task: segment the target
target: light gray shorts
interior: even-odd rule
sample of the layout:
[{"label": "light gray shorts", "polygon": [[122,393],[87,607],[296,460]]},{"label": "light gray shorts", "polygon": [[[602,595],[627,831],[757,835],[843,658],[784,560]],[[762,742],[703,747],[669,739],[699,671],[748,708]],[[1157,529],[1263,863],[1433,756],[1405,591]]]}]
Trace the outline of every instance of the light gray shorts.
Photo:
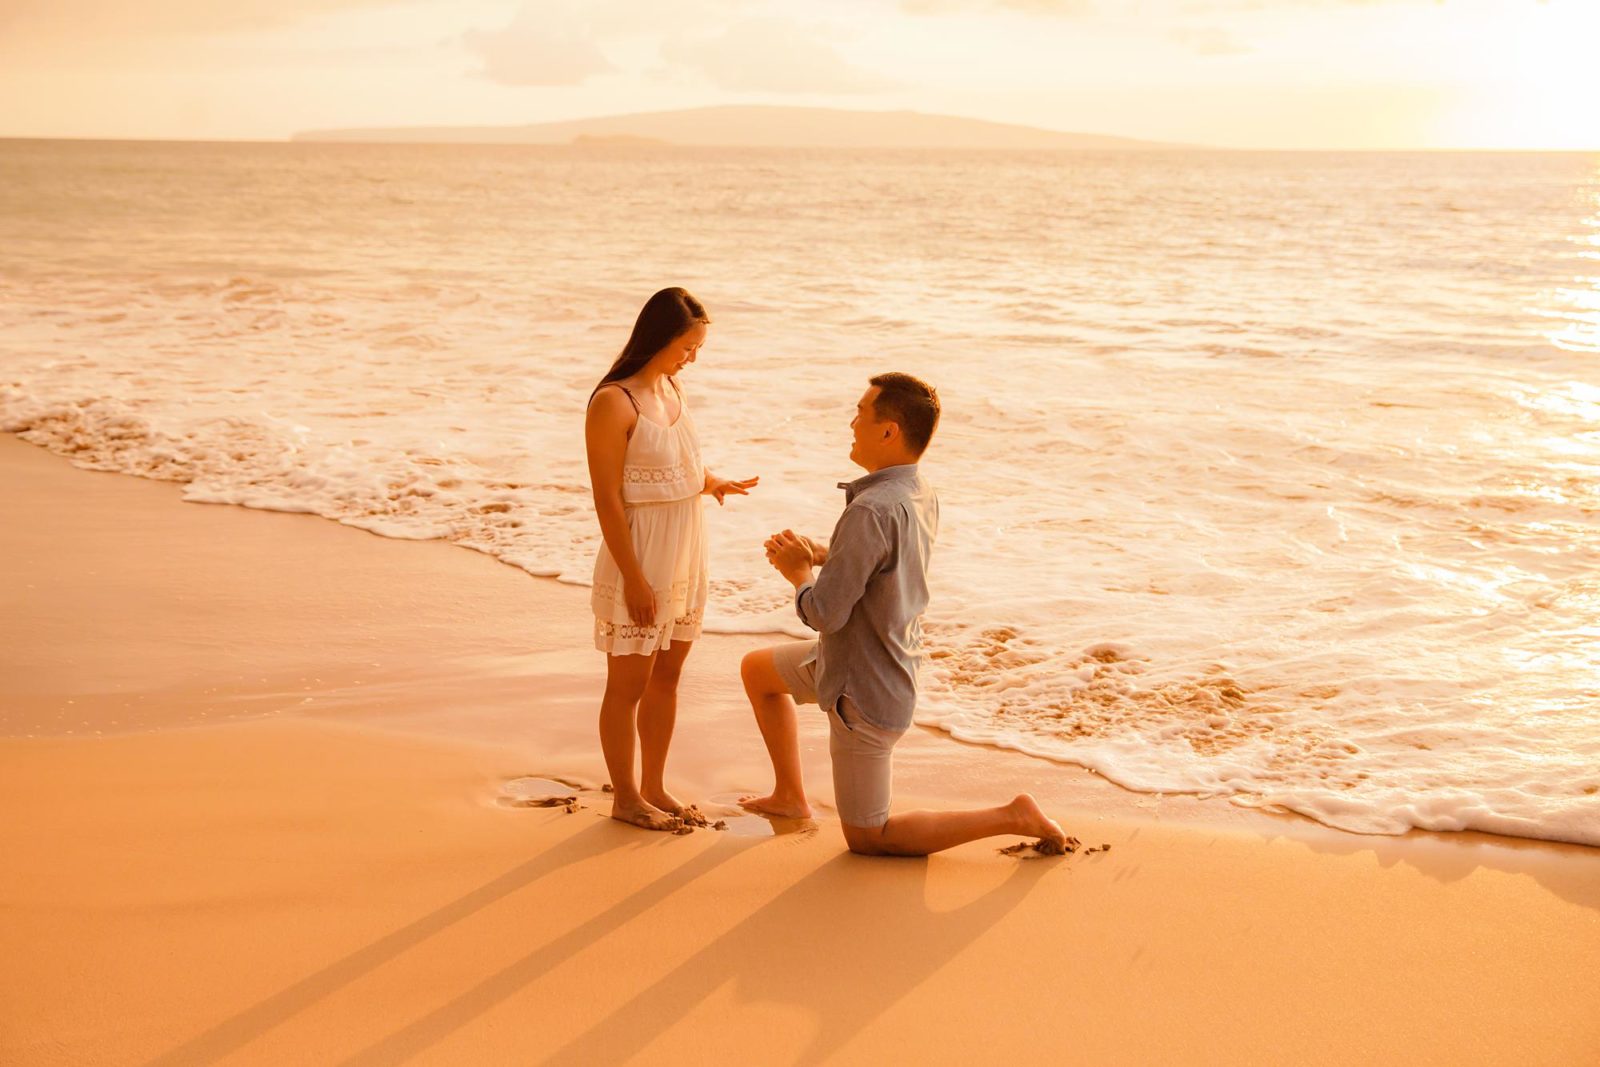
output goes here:
[{"label": "light gray shorts", "polygon": [[[848,695],[840,699],[838,707],[828,711],[836,809],[842,822],[855,827],[875,829],[888,821],[891,796],[892,750],[905,731],[885,730],[866,721]],[[819,703],[815,688],[818,641],[812,640],[777,646],[772,649],[774,668],[797,703]]]}]

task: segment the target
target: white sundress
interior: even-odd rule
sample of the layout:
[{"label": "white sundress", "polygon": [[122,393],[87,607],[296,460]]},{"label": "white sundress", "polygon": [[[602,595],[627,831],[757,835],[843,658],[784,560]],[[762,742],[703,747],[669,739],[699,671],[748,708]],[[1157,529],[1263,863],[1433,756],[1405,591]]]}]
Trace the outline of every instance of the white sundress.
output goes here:
[{"label": "white sundress", "polygon": [[596,649],[611,655],[651,654],[673,643],[698,640],[708,593],[707,546],[704,531],[703,501],[704,469],[694,423],[680,392],[680,415],[671,426],[662,426],[639,413],[624,455],[622,490],[625,514],[637,558],[656,596],[656,617],[647,624],[635,624],[626,608],[621,571],[602,539],[595,566],[591,599]]}]

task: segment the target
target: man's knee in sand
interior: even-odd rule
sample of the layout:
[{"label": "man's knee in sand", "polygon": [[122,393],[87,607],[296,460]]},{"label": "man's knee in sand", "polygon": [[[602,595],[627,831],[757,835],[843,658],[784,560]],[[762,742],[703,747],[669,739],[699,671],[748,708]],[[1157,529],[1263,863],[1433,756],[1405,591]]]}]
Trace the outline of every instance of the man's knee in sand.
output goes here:
[{"label": "man's knee in sand", "polygon": [[885,846],[883,838],[884,825],[873,827],[863,827],[853,826],[847,823],[840,823],[847,847],[852,853],[869,856],[881,856],[893,854]]}]

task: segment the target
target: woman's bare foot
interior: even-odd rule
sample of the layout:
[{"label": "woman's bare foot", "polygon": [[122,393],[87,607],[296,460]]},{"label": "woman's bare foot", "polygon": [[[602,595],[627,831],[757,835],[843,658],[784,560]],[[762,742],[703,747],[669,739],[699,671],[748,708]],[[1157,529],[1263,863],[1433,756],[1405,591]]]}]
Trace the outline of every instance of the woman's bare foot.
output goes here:
[{"label": "woman's bare foot", "polygon": [[757,814],[777,818],[800,819],[809,819],[813,817],[812,809],[803,795],[797,798],[779,795],[775,793],[764,797],[746,796],[739,798],[738,804],[747,810]]},{"label": "woman's bare foot", "polygon": [[685,805],[663,789],[655,791],[642,791],[642,795],[646,803],[671,815],[678,817],[685,826],[696,828],[711,828],[712,821],[694,804]]},{"label": "woman's bare foot", "polygon": [[641,789],[641,795],[646,804],[669,814],[681,816],[687,807],[663,788],[657,790]]},{"label": "woman's bare foot", "polygon": [[619,800],[614,802],[611,817],[618,820],[647,830],[676,833],[685,828],[679,816],[661,810],[650,804],[644,802],[628,805]]},{"label": "woman's bare foot", "polygon": [[1022,794],[1015,797],[1009,806],[1017,820],[1016,832],[1025,836],[1035,837],[1051,846],[1053,851],[1064,848],[1067,837],[1062,827],[1045,814],[1031,795]]}]

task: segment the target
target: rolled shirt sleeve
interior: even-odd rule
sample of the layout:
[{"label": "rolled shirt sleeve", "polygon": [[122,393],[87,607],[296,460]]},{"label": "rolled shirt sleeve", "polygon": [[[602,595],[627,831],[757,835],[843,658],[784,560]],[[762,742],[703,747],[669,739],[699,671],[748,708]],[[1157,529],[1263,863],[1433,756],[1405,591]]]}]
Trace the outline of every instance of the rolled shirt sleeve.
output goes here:
[{"label": "rolled shirt sleeve", "polygon": [[870,507],[850,506],[842,514],[830,541],[828,558],[815,579],[799,587],[795,602],[797,614],[807,626],[823,634],[835,633],[845,625],[870,580],[888,557],[891,545],[879,517]]}]

